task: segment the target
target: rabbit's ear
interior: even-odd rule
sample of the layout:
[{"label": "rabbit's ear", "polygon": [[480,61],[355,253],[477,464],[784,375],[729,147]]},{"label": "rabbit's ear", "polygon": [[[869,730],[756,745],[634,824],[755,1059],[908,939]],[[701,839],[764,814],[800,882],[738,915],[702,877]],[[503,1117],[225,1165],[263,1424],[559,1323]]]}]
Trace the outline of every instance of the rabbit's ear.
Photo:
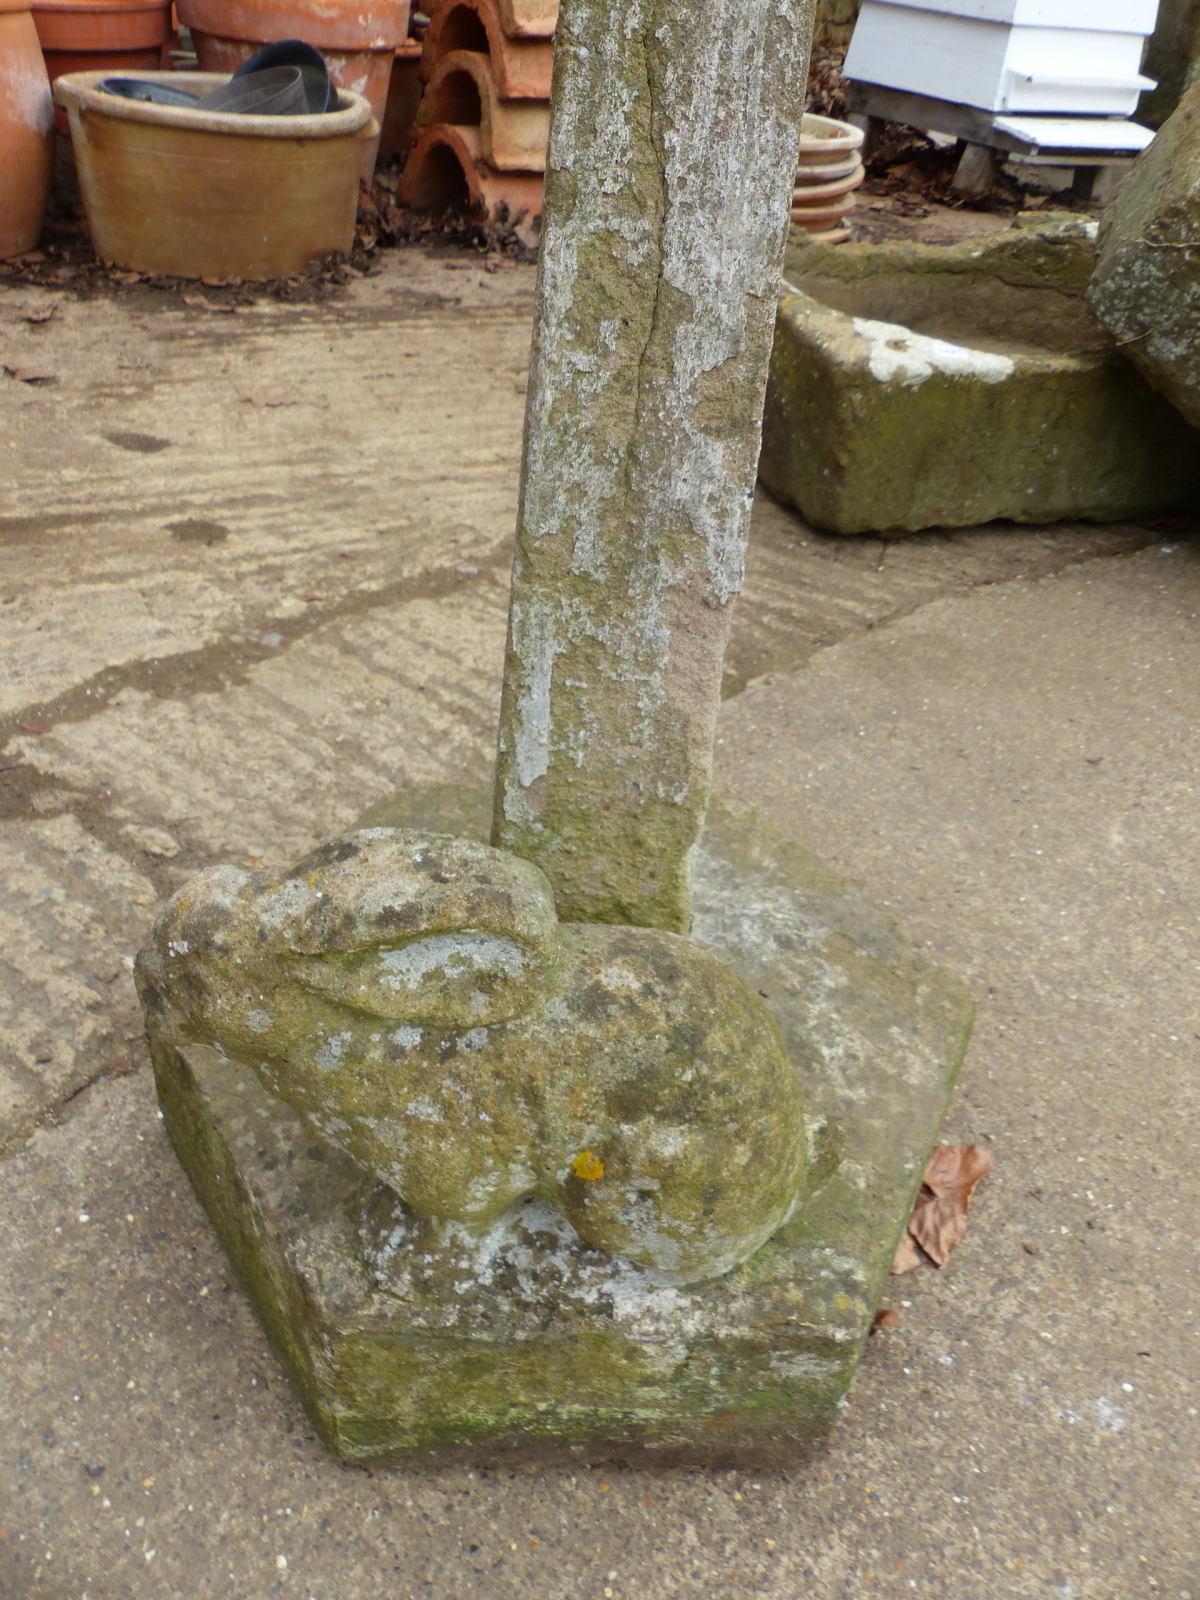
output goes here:
[{"label": "rabbit's ear", "polygon": [[544,962],[556,960],[558,927],[550,883],[538,868],[501,850],[452,836],[379,827],[359,830],[330,841],[255,898],[261,953],[309,956],[334,962],[381,945],[400,947],[422,937],[470,931],[492,935],[541,954]]},{"label": "rabbit's ear", "polygon": [[486,931],[467,929],[419,937],[406,943],[377,944],[340,955],[291,958],[290,969],[304,986],[355,1010],[431,1028],[466,1029],[510,1020],[544,1002],[558,952]]}]

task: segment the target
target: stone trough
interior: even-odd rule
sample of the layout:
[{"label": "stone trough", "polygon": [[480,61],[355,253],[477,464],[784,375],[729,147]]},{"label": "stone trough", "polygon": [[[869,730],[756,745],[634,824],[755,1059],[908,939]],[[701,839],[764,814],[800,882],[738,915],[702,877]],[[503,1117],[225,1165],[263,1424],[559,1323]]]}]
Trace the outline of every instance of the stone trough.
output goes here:
[{"label": "stone trough", "polygon": [[760,475],[768,489],[822,531],[841,534],[907,532],[935,526],[969,526],[997,519],[1042,523],[1062,519],[1106,521],[1190,511],[1200,505],[1200,438],[1148,384],[1092,318],[1084,295],[1095,263],[1094,224],[1068,216],[1023,219],[1003,233],[946,247],[898,243],[831,247],[794,240],[787,255],[768,387]]}]

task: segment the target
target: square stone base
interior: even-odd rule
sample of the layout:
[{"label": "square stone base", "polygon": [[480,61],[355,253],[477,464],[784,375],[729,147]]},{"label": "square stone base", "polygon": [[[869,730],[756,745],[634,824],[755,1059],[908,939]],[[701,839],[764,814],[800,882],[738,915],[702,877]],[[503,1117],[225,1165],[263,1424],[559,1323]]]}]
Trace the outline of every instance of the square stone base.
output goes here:
[{"label": "square stone base", "polygon": [[[914,949],[883,914],[748,808],[713,801],[697,872],[694,937],[721,955],[775,1011],[802,1082],[814,1147],[810,1194],[791,1222],[749,1261],[722,1279],[667,1289],[628,1264],[586,1248],[543,1201],[518,1206],[487,1261],[451,1245],[431,1256],[398,1229],[398,1198],[347,1157],[308,1134],[293,1111],[267,1094],[251,1071],[206,1048],[156,1050],[155,1068],[165,1127],[317,1429],[332,1451],[353,1460],[423,1456],[486,1463],[526,1456],[687,1464],[787,1465],[830,1426],[846,1393],[967,1045],[974,1008],[966,993]],[[440,786],[405,791],[369,811],[360,824],[427,827],[486,840],[491,798],[485,790]]]}]

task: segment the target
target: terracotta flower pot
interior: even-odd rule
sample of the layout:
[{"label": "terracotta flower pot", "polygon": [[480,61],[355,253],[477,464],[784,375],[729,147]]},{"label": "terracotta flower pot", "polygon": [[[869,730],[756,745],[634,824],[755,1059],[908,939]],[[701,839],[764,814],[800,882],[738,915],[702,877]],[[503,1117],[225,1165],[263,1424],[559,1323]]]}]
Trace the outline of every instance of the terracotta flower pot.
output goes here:
[{"label": "terracotta flower pot", "polygon": [[421,100],[422,86],[419,74],[421,45],[410,38],[397,48],[391,71],[386,109],[378,149],[379,159],[385,160],[406,154],[410,141],[410,131]]},{"label": "terracotta flower pot", "polygon": [[[119,74],[134,74],[159,67],[162,50],[172,34],[171,0],[33,0],[31,8],[52,86],[62,74],[103,69]],[[61,133],[68,133],[66,113],[58,108],[55,119]]]},{"label": "terracotta flower pot", "polygon": [[855,196],[848,192],[841,198],[819,205],[793,205],[791,212],[791,221],[809,232],[824,232],[839,225],[856,205]]},{"label": "terracotta flower pot", "polygon": [[425,37],[421,68],[422,78],[428,82],[441,58],[452,51],[476,51],[489,56],[497,93],[503,100],[520,99],[546,100],[550,98],[554,49],[550,38],[511,38],[505,33],[497,0],[446,0],[434,16]]},{"label": "terracotta flower pot", "polygon": [[[185,277],[260,279],[304,274],[312,262],[352,249],[362,146],[378,139],[378,129],[365,98],[340,90],[338,111],[298,116],[238,116],[153,104],[99,92],[104,71],[64,76],[57,81],[54,98],[68,113],[81,194],[94,246],[101,259],[140,272]],[[201,95],[227,81],[223,76],[195,73],[183,80]],[[177,75],[156,73],[144,76],[178,85]]]},{"label": "terracotta flower pot", "polygon": [[171,0],[33,0],[31,9],[43,51],[77,54],[84,52],[117,53],[160,50],[171,35]]},{"label": "terracotta flower pot", "polygon": [[[332,80],[338,88],[365,97],[380,129],[385,117],[389,85],[396,51],[407,36],[410,0],[304,0],[176,0],[180,22],[190,29],[202,72],[230,74],[264,44],[290,38],[301,39],[319,49],[325,57]],[[363,177],[369,180],[374,171],[379,136],[363,150]]]},{"label": "terracotta flower pot", "polygon": [[443,209],[454,205],[477,210],[496,222],[505,208],[513,220],[524,217],[531,222],[541,215],[544,181],[541,172],[497,171],[484,158],[481,130],[478,126],[435,124],[421,129],[403,172],[397,199],[416,209]]},{"label": "terracotta flower pot", "polygon": [[0,0],[0,258],[18,255],[35,247],[41,232],[52,174],[54,121],[50,87],[34,22],[28,8],[28,0]]},{"label": "terracotta flower pot", "polygon": [[863,168],[860,154],[856,151],[841,160],[798,166],[795,176],[795,188],[822,184],[848,176]]}]

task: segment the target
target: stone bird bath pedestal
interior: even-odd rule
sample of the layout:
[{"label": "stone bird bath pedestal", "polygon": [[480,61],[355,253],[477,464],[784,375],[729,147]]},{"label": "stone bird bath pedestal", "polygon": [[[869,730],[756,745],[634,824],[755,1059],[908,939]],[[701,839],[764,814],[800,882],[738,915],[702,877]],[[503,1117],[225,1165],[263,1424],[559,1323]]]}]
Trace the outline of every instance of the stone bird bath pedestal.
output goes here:
[{"label": "stone bird bath pedestal", "polygon": [[971,1002],[876,910],[753,812],[709,797],[722,658],[741,578],[807,60],[813,0],[634,0],[621,7],[564,0],[559,23],[544,231],[495,791],[449,786],[405,790],[373,807],[354,828],[282,874],[213,868],[172,897],[138,965],[164,1124],[321,1437],[343,1457],[602,1458],[785,1465],[832,1422],[848,1386],[970,1033]]}]

